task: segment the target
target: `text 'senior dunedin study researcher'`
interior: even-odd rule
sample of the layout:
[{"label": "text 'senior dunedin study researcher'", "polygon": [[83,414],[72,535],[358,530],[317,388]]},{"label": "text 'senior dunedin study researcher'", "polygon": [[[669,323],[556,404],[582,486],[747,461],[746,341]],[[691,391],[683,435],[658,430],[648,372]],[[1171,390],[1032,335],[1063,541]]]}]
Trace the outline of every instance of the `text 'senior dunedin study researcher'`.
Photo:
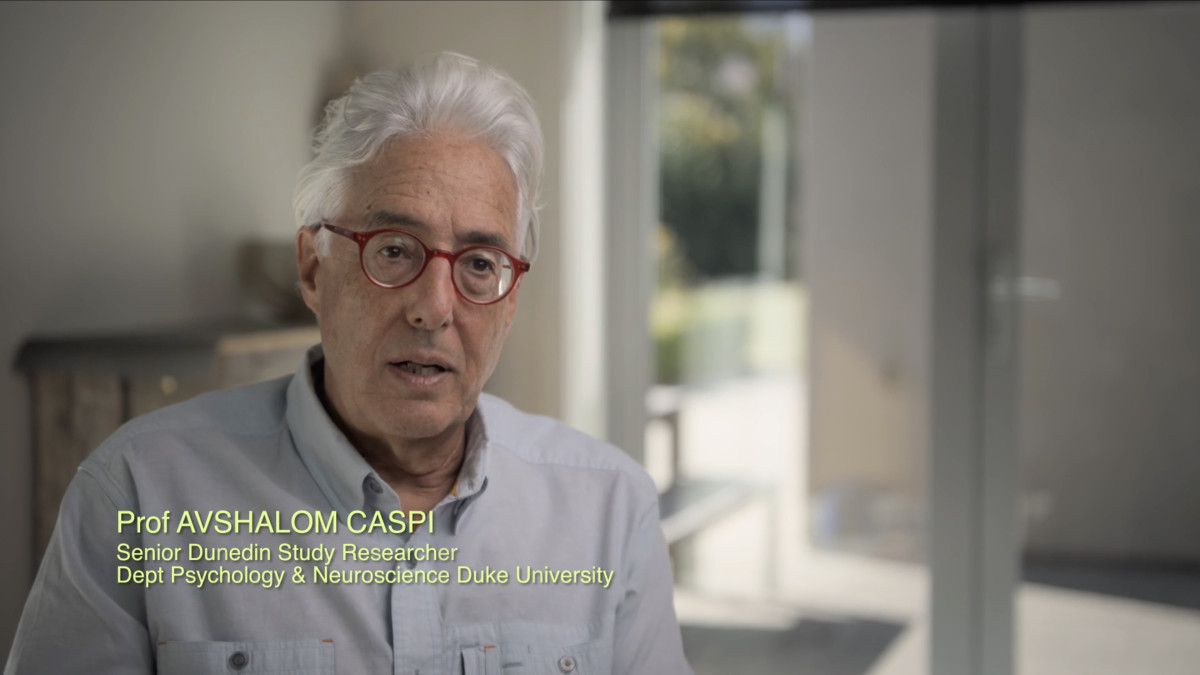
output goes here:
[{"label": "text 'senior dunedin study researcher'", "polygon": [[321,340],[291,377],[202,396],[131,421],[83,462],[63,501],[59,520],[26,605],[5,673],[398,673],[425,675],[528,673],[688,673],[672,603],[672,583],[653,484],[623,452],[549,419],[523,413],[480,390],[497,363],[536,244],[543,136],[527,93],[506,74],[463,56],[444,54],[409,70],[368,74],[329,107],[316,139],[317,157],[301,171],[295,194],[300,292],[319,320]]}]

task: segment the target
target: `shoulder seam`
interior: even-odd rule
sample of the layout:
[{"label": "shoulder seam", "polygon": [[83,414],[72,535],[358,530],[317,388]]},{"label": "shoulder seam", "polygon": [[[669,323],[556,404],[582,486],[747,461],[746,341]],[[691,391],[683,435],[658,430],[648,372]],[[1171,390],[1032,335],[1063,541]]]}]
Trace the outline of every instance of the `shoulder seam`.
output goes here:
[{"label": "shoulder seam", "polygon": [[[530,465],[539,466],[557,467],[587,471],[602,471],[616,474],[621,477],[622,482],[626,482],[633,487],[635,494],[641,494],[645,496],[647,503],[644,508],[646,512],[654,511],[656,517],[658,507],[657,490],[651,478],[634,462],[630,467],[612,463],[585,463],[556,461],[551,458],[544,458],[540,460],[532,460],[503,443],[495,441],[490,441],[494,446],[493,450],[504,450],[523,463]],[[608,446],[616,452],[623,452],[614,446]],[[644,518],[646,514],[638,514]]]},{"label": "shoulder seam", "polygon": [[80,464],[79,471],[91,464],[97,465],[104,473],[99,475],[94,471],[88,471],[100,483],[100,475],[111,481],[109,474],[113,463],[119,460],[123,454],[123,450],[131,448],[133,443],[157,433],[183,433],[201,431],[214,431],[234,437],[251,438],[269,437],[278,434],[286,425],[286,421],[281,420],[271,428],[251,431],[225,428],[215,423],[198,424],[160,423],[156,421],[139,422],[139,418],[134,418],[102,443]]},{"label": "shoulder seam", "polygon": [[[593,463],[557,461],[550,458],[535,460],[528,457],[500,441],[490,440],[489,443],[512,454],[523,462],[530,464],[556,466],[571,468],[592,470],[613,471],[636,477],[636,472],[612,463],[600,462]],[[617,452],[621,452],[618,448],[612,448]]]}]

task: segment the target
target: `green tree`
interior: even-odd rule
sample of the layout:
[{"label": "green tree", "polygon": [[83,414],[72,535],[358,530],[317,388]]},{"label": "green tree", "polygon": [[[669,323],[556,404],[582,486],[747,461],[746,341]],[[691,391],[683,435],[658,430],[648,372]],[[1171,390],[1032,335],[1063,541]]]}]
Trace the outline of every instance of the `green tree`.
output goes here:
[{"label": "green tree", "polygon": [[782,31],[755,31],[742,19],[722,17],[665,19],[659,24],[660,142],[661,221],[670,230],[688,264],[681,267],[695,275],[692,281],[755,273],[757,262],[759,187],[762,158],[761,129],[764,109],[769,105],[787,108],[788,98],[782,95],[779,81],[785,46]]}]

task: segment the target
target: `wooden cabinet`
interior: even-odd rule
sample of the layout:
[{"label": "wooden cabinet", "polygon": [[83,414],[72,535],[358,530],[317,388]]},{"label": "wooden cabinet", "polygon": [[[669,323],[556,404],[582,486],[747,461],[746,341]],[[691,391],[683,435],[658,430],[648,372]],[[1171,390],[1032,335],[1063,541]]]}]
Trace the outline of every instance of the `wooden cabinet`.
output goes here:
[{"label": "wooden cabinet", "polygon": [[39,562],[53,529],[61,499],[78,465],[93,449],[128,419],[211,390],[247,384],[290,374],[296,370],[306,350],[320,341],[316,325],[269,325],[226,323],[180,327],[115,335],[60,338],[32,338],[22,345],[15,366],[27,375],[31,393],[34,481],[34,560]]}]

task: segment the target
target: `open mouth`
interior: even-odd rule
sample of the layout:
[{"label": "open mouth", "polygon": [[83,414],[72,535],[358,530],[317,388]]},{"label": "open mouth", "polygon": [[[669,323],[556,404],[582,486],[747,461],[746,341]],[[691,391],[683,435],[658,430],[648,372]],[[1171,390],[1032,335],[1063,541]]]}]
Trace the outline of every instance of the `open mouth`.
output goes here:
[{"label": "open mouth", "polygon": [[430,365],[412,361],[403,361],[391,364],[397,367],[408,372],[418,375],[426,376],[439,374],[447,371],[447,369],[439,365],[434,364]]}]

